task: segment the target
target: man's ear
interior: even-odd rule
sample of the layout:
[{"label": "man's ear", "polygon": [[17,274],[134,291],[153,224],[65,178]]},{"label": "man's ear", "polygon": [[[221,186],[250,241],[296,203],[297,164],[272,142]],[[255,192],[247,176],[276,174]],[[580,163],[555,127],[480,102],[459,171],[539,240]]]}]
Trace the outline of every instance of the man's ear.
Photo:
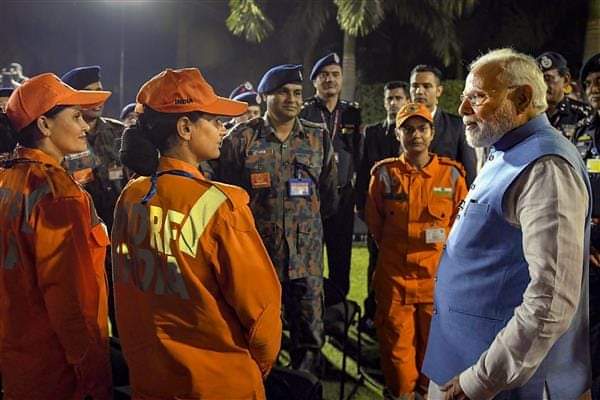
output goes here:
[{"label": "man's ear", "polygon": [[518,87],[511,93],[509,93],[508,97],[514,104],[516,109],[519,114],[525,112],[530,106],[532,102],[533,92],[533,88],[529,85],[523,85]]},{"label": "man's ear", "polygon": [[176,124],[177,132],[178,136],[183,140],[188,142],[191,138],[192,128],[192,121],[186,116],[182,116],[184,117],[179,118]]},{"label": "man's ear", "polygon": [[52,121],[48,118],[46,116],[42,115],[43,116],[38,117],[36,121],[36,124],[38,129],[41,133],[43,137],[50,137],[52,133],[51,130],[51,125]]},{"label": "man's ear", "polygon": [[436,91],[436,96],[437,98],[441,97],[444,88],[441,84],[437,86]]}]

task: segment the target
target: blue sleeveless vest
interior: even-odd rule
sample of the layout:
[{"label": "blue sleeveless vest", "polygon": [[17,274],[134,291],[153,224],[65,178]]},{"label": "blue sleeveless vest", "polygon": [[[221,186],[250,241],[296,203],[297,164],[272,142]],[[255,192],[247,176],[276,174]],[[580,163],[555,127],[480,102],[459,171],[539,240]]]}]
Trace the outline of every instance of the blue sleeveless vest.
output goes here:
[{"label": "blue sleeveless vest", "polygon": [[[523,294],[530,280],[522,246],[522,233],[520,229],[509,224],[503,216],[502,200],[507,190],[524,169],[534,161],[546,155],[557,155],[569,162],[585,181],[589,195],[591,192],[585,166],[574,146],[552,128],[544,113],[506,135],[496,143],[464,202],[450,234],[439,267],[436,285],[434,311],[423,369],[424,373],[439,385],[444,384],[478,361],[482,353],[487,350],[498,333],[513,316],[515,308],[522,303]],[[567,332],[559,338],[529,382],[520,388],[502,393],[501,398],[520,399],[541,399],[545,383],[551,399],[576,399],[589,387],[591,382],[588,323],[588,274],[590,211],[589,207],[586,226],[581,298],[576,314]]]}]

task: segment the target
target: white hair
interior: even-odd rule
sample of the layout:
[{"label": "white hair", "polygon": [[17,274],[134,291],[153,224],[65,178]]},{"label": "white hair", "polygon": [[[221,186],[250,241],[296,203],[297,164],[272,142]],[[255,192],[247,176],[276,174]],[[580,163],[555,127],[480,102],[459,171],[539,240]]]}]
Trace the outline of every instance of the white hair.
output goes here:
[{"label": "white hair", "polygon": [[537,114],[543,113],[547,108],[547,103],[546,96],[547,86],[544,80],[543,75],[534,58],[528,55],[517,52],[510,48],[492,50],[476,59],[469,65],[469,71],[472,71],[485,65],[493,63],[499,65],[503,71],[498,77],[502,82],[508,86],[521,86],[526,85],[532,87],[532,105]]}]

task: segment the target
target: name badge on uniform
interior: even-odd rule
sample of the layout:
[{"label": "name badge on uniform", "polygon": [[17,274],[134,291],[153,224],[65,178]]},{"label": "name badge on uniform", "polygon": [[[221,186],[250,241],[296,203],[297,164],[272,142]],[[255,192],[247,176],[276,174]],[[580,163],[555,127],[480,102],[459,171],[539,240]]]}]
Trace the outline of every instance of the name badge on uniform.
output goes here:
[{"label": "name badge on uniform", "polygon": [[438,196],[445,197],[452,197],[452,193],[453,191],[452,187],[433,187],[433,194]]},{"label": "name badge on uniform", "polygon": [[588,173],[589,172],[596,173],[599,173],[600,171],[600,159],[589,159],[586,161]]},{"label": "name badge on uniform", "polygon": [[119,180],[123,179],[124,175],[123,168],[118,166],[114,166],[114,167],[109,168],[108,173],[109,171],[109,180],[113,181],[115,180]]},{"label": "name badge on uniform", "polygon": [[270,173],[266,172],[260,172],[256,173],[251,173],[250,175],[250,179],[252,188],[256,189],[265,188],[270,188],[271,186],[271,182]]},{"label": "name badge on uniform", "polygon": [[425,236],[426,242],[427,244],[444,243],[446,239],[445,230],[444,228],[429,228],[425,230]]},{"label": "name badge on uniform", "polygon": [[95,179],[93,168],[96,166],[93,154],[88,150],[80,153],[71,154],[64,157],[64,166],[78,183],[83,185],[92,181]]},{"label": "name badge on uniform", "polygon": [[288,193],[289,197],[307,197],[311,196],[311,179],[303,179],[297,178],[299,179],[290,179],[288,182]]}]

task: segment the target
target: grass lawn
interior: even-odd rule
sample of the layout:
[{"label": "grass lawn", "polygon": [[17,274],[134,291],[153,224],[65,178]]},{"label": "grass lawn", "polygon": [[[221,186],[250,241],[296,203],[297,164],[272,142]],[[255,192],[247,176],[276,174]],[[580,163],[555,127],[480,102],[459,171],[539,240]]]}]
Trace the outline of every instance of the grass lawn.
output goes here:
[{"label": "grass lawn", "polygon": [[[349,298],[357,302],[362,308],[364,300],[367,295],[367,280],[368,252],[365,245],[355,244],[352,252],[351,283]],[[364,383],[359,389],[353,399],[359,400],[382,399],[381,388],[378,388],[368,383]],[[323,380],[324,392],[324,399],[329,400],[337,400],[339,391],[339,380]],[[322,351],[329,360],[341,370],[342,356],[342,352],[327,342]],[[357,376],[357,372],[356,363],[348,357],[349,362],[347,368],[351,376]],[[353,385],[346,383],[346,396]],[[325,276],[328,276],[327,265],[325,262]]]}]

